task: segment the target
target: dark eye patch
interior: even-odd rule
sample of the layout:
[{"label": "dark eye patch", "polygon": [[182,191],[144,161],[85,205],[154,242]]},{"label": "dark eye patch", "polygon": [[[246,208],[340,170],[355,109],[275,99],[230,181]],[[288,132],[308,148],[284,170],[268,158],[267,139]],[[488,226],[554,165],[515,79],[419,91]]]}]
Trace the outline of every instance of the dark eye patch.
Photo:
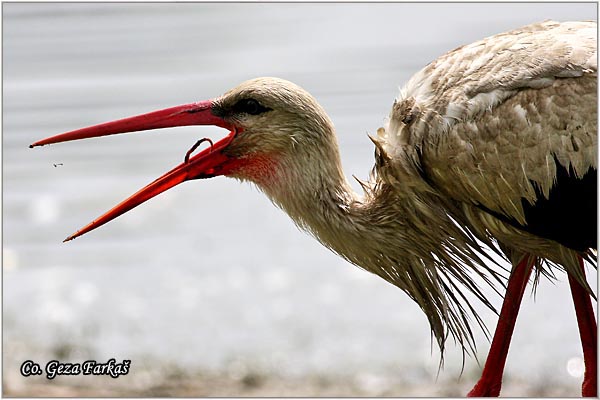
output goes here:
[{"label": "dark eye patch", "polygon": [[249,99],[245,99],[239,100],[232,108],[233,113],[245,113],[251,115],[256,115],[273,110],[260,104],[257,100],[251,98]]}]

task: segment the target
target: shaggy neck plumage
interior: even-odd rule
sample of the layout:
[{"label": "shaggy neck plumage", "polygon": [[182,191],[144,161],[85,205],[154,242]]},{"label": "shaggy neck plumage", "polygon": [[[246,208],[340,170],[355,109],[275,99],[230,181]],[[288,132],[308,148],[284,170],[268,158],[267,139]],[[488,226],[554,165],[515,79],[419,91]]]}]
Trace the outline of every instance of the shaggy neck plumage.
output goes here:
[{"label": "shaggy neck plumage", "polygon": [[466,270],[490,271],[478,257],[479,245],[454,223],[441,205],[440,199],[431,193],[417,193],[407,187],[401,191],[380,179],[375,179],[370,190],[362,197],[355,193],[343,174],[335,136],[332,131],[313,135],[297,135],[301,137],[319,137],[323,140],[297,144],[291,152],[280,156],[274,164],[272,175],[268,182],[256,182],[272,201],[286,212],[300,228],[309,232],[328,248],[358,266],[378,275],[406,292],[424,311],[442,353],[447,335],[452,334],[465,351],[473,351],[474,344],[469,318],[481,322],[468,302],[461,302],[465,286],[486,305],[491,306]]}]

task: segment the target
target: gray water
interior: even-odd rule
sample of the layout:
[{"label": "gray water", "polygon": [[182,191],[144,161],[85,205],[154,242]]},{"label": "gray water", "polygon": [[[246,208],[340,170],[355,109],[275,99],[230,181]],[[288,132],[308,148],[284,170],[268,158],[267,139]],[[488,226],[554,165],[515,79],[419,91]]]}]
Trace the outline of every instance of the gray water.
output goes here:
[{"label": "gray water", "polygon": [[[299,230],[254,187],[221,177],[179,186],[76,241],[63,244],[62,239],[179,162],[197,138],[224,135],[218,128],[181,128],[74,142],[30,150],[26,147],[35,140],[72,129],[169,106],[211,98],[254,76],[277,76],[299,83],[319,100],[337,126],[345,171],[365,179],[373,163],[373,147],[366,134],[380,127],[401,84],[424,65],[448,50],[489,35],[545,19],[596,19],[596,4],[123,4],[4,4],[3,9],[3,336],[5,376],[22,385],[26,380],[18,375],[19,364],[27,358],[43,363],[55,357],[73,360],[131,359],[134,365],[153,360],[192,369],[227,371],[242,365],[290,376],[312,373],[377,376],[400,375],[421,384],[435,385],[439,354],[431,348],[428,324],[419,309],[400,290],[340,259]],[[581,351],[566,278],[559,275],[557,283],[542,282],[536,295],[525,298],[507,365],[507,375],[571,385],[576,396],[581,374]],[[450,343],[442,377],[459,378],[461,365],[460,350]],[[490,330],[495,326],[495,315],[478,306]],[[478,331],[480,358],[484,359],[488,344]],[[477,370],[476,360],[467,358],[465,370]]]}]

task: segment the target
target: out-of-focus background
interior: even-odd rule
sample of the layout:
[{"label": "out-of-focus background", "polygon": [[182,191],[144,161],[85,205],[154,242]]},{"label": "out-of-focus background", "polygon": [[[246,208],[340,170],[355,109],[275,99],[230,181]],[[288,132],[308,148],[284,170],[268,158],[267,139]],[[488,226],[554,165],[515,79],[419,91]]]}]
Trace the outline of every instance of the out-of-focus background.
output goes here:
[{"label": "out-of-focus background", "polygon": [[[277,76],[299,83],[319,100],[336,124],[345,171],[366,179],[373,162],[373,146],[365,134],[375,132],[387,115],[399,86],[428,62],[459,45],[536,21],[596,19],[597,7],[594,3],[416,4],[219,4],[3,3],[3,389],[5,395],[84,396],[216,396],[229,395],[320,396],[382,395],[405,396],[464,395],[476,381],[481,367],[473,357],[462,361],[460,349],[450,343],[443,370],[438,371],[439,353],[431,342],[426,318],[402,291],[338,258],[300,231],[255,188],[223,177],[184,184],[139,207],[98,230],[63,245],[62,239],[176,164],[198,138],[223,136],[221,129],[190,127],[80,141],[28,150],[27,146],[35,140],[68,130],[160,108],[215,97],[244,80],[259,76]],[[535,299],[526,295],[507,365],[503,395],[578,396],[583,367],[575,318],[565,277],[560,275],[557,282],[542,281]],[[50,382],[43,377],[21,377],[19,367],[28,358],[42,365],[53,359],[76,363],[90,359],[105,362],[111,358],[132,360],[129,374],[118,379],[62,376]],[[482,363],[490,345],[478,331],[479,356]],[[491,331],[496,324],[495,315],[478,306]]]}]

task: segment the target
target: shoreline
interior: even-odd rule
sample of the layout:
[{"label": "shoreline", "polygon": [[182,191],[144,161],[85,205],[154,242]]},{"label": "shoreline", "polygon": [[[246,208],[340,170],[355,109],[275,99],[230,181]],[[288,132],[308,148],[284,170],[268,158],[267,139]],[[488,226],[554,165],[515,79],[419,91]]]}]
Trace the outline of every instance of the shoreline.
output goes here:
[{"label": "shoreline", "polygon": [[[249,372],[234,377],[229,374],[217,373],[204,373],[182,374],[178,372],[161,376],[149,371],[133,376],[116,378],[91,376],[61,376],[51,380],[41,377],[24,378],[19,375],[10,374],[3,379],[3,396],[8,397],[464,397],[477,379],[471,376],[440,381],[413,383],[397,379],[365,374],[357,376],[319,376],[285,377]],[[505,377],[502,393],[503,397],[573,397],[580,396],[579,383],[568,384],[555,382],[539,382],[533,383],[510,377]]]}]

